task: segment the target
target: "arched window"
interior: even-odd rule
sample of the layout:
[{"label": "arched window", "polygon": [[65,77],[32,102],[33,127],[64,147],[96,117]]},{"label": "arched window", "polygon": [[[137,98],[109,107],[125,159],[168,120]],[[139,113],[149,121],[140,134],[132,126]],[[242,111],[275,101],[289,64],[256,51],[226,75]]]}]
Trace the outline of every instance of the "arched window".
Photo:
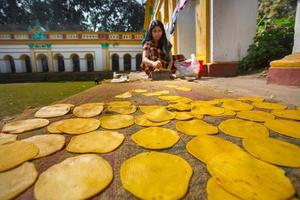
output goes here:
[{"label": "arched window", "polygon": [[48,60],[46,55],[42,54],[39,54],[37,57],[38,64],[38,68],[41,69],[37,71],[44,72],[49,72]]},{"label": "arched window", "polygon": [[61,54],[56,54],[54,57],[54,61],[56,65],[58,73],[59,72],[63,72],[65,71],[65,67],[64,58]]},{"label": "arched window", "polygon": [[71,56],[73,67],[73,72],[79,72],[80,70],[80,60],[78,55],[76,54],[72,54]]},{"label": "arched window", "polygon": [[112,57],[112,71],[119,71],[119,55],[117,54],[113,54]]},{"label": "arched window", "polygon": [[8,55],[6,55],[5,57],[4,55],[4,59],[6,63],[6,64],[8,67],[11,73],[16,73],[16,69],[14,60],[12,56]]},{"label": "arched window", "polygon": [[88,54],[85,56],[87,63],[87,71],[89,72],[93,72],[94,70],[94,58],[92,54]]},{"label": "arched window", "polygon": [[142,54],[137,54],[136,57],[136,69],[137,71],[141,71],[142,69],[141,68],[142,58]]},{"label": "arched window", "polygon": [[131,55],[129,54],[125,54],[124,57],[124,71],[131,71]]}]

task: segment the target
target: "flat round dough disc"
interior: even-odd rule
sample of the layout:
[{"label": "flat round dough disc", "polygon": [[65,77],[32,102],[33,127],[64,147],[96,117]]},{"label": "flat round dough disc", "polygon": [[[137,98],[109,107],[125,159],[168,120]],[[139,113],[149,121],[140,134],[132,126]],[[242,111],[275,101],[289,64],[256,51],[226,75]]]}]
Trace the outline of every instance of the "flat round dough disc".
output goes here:
[{"label": "flat round dough disc", "polygon": [[89,133],[88,133],[77,136],[72,137],[72,138],[66,149],[67,151],[77,153],[106,153],[110,152],[114,150],[121,145],[124,139],[124,135],[114,131],[94,131]]},{"label": "flat round dough disc", "polygon": [[181,96],[174,95],[176,96],[159,96],[158,98],[162,100],[169,101],[176,100],[181,98]]},{"label": "flat round dough disc", "polygon": [[53,133],[63,133],[63,132],[57,129],[57,125],[58,126],[63,123],[64,123],[64,120],[60,120],[62,121],[58,121],[54,122],[47,126],[47,128],[48,132]]},{"label": "flat round dough disc", "polygon": [[171,88],[177,88],[179,86],[173,85],[166,85],[166,87]]},{"label": "flat round dough disc", "polygon": [[239,146],[231,142],[216,136],[204,135],[199,136],[195,137],[187,143],[186,148],[188,152],[201,161],[205,163],[208,163],[210,159],[214,158],[213,157],[226,152],[230,154],[233,152],[239,152],[243,151]]},{"label": "flat round dough disc", "polygon": [[164,90],[160,91],[146,93],[143,93],[144,96],[158,96],[165,95],[169,94],[169,91],[167,90]]},{"label": "flat round dough disc", "polygon": [[157,126],[161,126],[166,124],[170,122],[170,120],[165,121],[161,122],[153,122],[144,117],[144,115],[137,115],[139,116],[135,116],[134,120],[137,125],[142,126],[148,127],[151,126],[155,127]]},{"label": "flat round dough disc", "polygon": [[133,104],[129,101],[114,101],[106,103],[107,106],[129,106]]},{"label": "flat round dough disc", "polygon": [[263,125],[255,122],[238,119],[228,119],[221,122],[218,127],[224,133],[231,136],[242,138],[254,137],[261,138],[267,137],[269,136],[269,132],[267,128]]},{"label": "flat round dough disc", "polygon": [[115,112],[121,114],[131,114],[135,112],[136,112],[137,107],[134,105],[130,105],[128,106],[108,106],[108,111],[113,112]]},{"label": "flat round dough disc", "polygon": [[259,160],[245,153],[243,154],[235,154],[233,155],[226,153],[216,156],[208,162],[207,168],[211,175],[217,179],[220,186],[231,193],[243,199],[271,199],[269,200],[278,199],[287,199],[291,198],[295,194],[295,190],[290,180],[285,176],[285,172],[283,169]]},{"label": "flat round dough disc", "polygon": [[178,120],[186,120],[193,119],[194,117],[194,115],[190,112],[172,112],[175,113],[175,119]]},{"label": "flat round dough disc", "polygon": [[285,109],[288,107],[285,105],[276,103],[264,102],[253,102],[253,105],[258,108],[269,109]]},{"label": "flat round dough disc", "polygon": [[250,154],[259,159],[273,164],[289,167],[300,167],[300,147],[290,143],[276,139],[272,138],[245,138],[247,139],[243,139],[243,146]]},{"label": "flat round dough disc", "polygon": [[2,131],[2,132],[6,133],[10,133],[14,134],[21,133],[28,131],[29,131],[47,126],[49,124],[49,120],[45,119],[25,119],[27,120],[23,120],[13,121],[8,123],[3,126]]},{"label": "flat round dough disc", "polygon": [[144,89],[135,89],[131,91],[133,92],[140,93],[144,93],[148,91]]},{"label": "flat round dough disc", "polygon": [[192,99],[186,97],[182,97],[180,98],[175,100],[171,100],[170,102],[177,103],[188,103],[192,102]]},{"label": "flat round dough disc", "polygon": [[237,113],[237,117],[248,120],[252,121],[261,122],[266,122],[264,121],[275,119],[275,116],[273,114],[266,112],[258,110],[249,110],[245,111],[242,111]]},{"label": "flat round dough disc", "polygon": [[145,128],[135,133],[131,136],[132,140],[140,146],[145,148],[148,149],[163,149],[171,147],[177,143],[180,138],[176,131],[174,131],[170,129],[158,127],[148,127],[150,128]]},{"label": "flat round dough disc", "polygon": [[90,118],[73,118],[71,119],[67,119],[62,121],[64,122],[57,126],[57,129],[63,132],[63,133],[72,134],[81,134],[93,131],[97,129],[100,125],[100,121],[96,119]]},{"label": "flat round dough disc", "polygon": [[32,143],[23,141],[17,141],[3,145],[0,145],[0,172],[13,168],[24,162],[33,158],[39,153],[39,150],[37,146]]},{"label": "flat round dough disc", "polygon": [[225,111],[225,109],[220,107],[210,106],[194,106],[191,111],[194,115],[219,115],[224,113]]},{"label": "flat round dough disc", "polygon": [[0,133],[0,145],[2,145],[16,141],[17,137],[17,135],[11,134]]},{"label": "flat round dough disc", "polygon": [[132,96],[131,92],[125,92],[121,94],[115,96],[115,98],[123,98],[123,99],[132,97]]},{"label": "flat round dough disc", "polygon": [[63,148],[63,147],[65,143],[65,138],[63,135],[53,134],[46,134],[42,135],[39,135],[33,136],[22,140],[25,141],[30,142],[34,144],[39,148],[39,153],[33,158],[37,158],[46,156],[56,152]]},{"label": "flat round dough disc", "polygon": [[158,108],[153,110],[153,111],[150,112],[145,114],[144,116],[149,120],[155,122],[159,122],[171,120],[175,118],[175,114],[167,110],[166,108],[162,107],[163,108]]},{"label": "flat round dough disc", "polygon": [[191,88],[185,87],[177,87],[174,89],[186,92],[191,91]]},{"label": "flat round dough disc", "polygon": [[71,107],[75,106],[71,104],[55,104],[53,105],[43,107],[40,109],[35,113],[35,117],[42,118],[48,118],[62,116],[66,114],[70,111]]},{"label": "flat round dough disc", "polygon": [[130,192],[135,196],[141,199],[181,199],[186,193],[188,189],[190,180],[193,172],[191,167],[187,161],[178,156],[166,153],[156,152],[144,152],[130,158],[123,163],[122,163],[120,172],[121,180],[123,186],[126,190]]},{"label": "flat round dough disc", "polygon": [[219,104],[219,102],[211,101],[199,100],[195,100],[197,101],[192,101],[191,104],[193,106],[212,106],[218,104]]},{"label": "flat round dough disc", "polygon": [[300,111],[300,107],[299,105],[296,109]]},{"label": "flat round dough disc", "polygon": [[277,119],[273,120],[270,120],[264,123],[265,126],[270,129],[274,131],[283,135],[290,136],[290,137],[299,138],[300,140],[300,122],[290,120],[286,120]]},{"label": "flat round dough disc", "polygon": [[230,110],[236,111],[240,111],[249,110],[253,109],[253,106],[249,104],[239,101],[235,100],[231,100],[233,101],[227,101],[222,104],[222,108],[223,107]]},{"label": "flat round dough disc", "polygon": [[144,113],[148,113],[153,111],[154,110],[158,108],[164,108],[164,106],[158,105],[146,105],[142,106],[143,105],[139,106],[140,111]]},{"label": "flat round dough disc", "polygon": [[198,119],[192,119],[194,120],[186,121],[178,121],[176,124],[176,129],[181,132],[188,135],[195,136],[207,134],[217,134],[218,132],[218,128],[203,121]]},{"label": "flat round dough disc", "polygon": [[212,177],[208,180],[206,188],[207,194],[207,199],[210,200],[239,200],[241,199],[228,192],[219,185],[215,177]]},{"label": "flat round dough disc", "polygon": [[62,162],[52,166],[40,175],[35,185],[34,190],[34,195],[37,200],[53,200],[76,199],[87,199],[95,195],[107,187],[112,180],[113,176],[113,170],[110,164],[105,160],[101,157],[96,155],[90,154],[82,155],[68,158],[63,161]]},{"label": "flat round dough disc", "polygon": [[113,115],[109,116],[104,116],[100,118],[101,123],[101,127],[105,128],[106,129],[119,129],[128,127],[134,124],[134,117],[130,115]]},{"label": "flat round dough disc", "polygon": [[211,116],[219,117],[226,116],[235,116],[236,114],[237,113],[233,111],[228,109],[224,108],[224,112],[221,114],[211,114]]},{"label": "flat round dough disc", "polygon": [[245,101],[260,102],[263,102],[265,99],[261,97],[241,97],[236,100]]},{"label": "flat round dough disc", "polygon": [[173,104],[170,104],[166,107],[180,111],[187,111],[191,110],[191,105],[183,103],[177,103]]},{"label": "flat round dough disc", "polygon": [[33,163],[27,162],[26,162],[21,165],[20,166],[8,171],[2,172],[0,174],[0,198],[1,200],[8,199],[12,199],[20,194],[32,185],[35,181],[38,175],[38,173]]},{"label": "flat round dough disc", "polygon": [[76,117],[83,118],[88,118],[93,117],[99,115],[100,115],[103,110],[104,106],[104,103],[87,103],[79,106],[76,106],[73,111],[73,113]]},{"label": "flat round dough disc", "polygon": [[298,110],[273,110],[272,113],[273,114],[278,117],[289,119],[296,120],[300,120],[300,111]]}]

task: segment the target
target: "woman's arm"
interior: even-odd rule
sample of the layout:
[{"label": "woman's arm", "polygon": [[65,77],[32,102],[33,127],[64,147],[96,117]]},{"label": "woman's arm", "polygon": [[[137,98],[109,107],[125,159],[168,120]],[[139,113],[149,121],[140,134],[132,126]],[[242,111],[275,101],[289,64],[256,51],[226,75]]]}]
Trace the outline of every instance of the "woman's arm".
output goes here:
[{"label": "woman's arm", "polygon": [[162,67],[161,66],[161,62],[159,60],[155,61],[151,61],[151,60],[147,58],[145,49],[143,52],[143,57],[142,62],[146,64],[148,64],[156,68]]},{"label": "woman's arm", "polygon": [[171,71],[173,64],[173,60],[172,53],[170,50],[169,57],[170,55],[170,60],[168,64],[168,68],[167,69]]}]

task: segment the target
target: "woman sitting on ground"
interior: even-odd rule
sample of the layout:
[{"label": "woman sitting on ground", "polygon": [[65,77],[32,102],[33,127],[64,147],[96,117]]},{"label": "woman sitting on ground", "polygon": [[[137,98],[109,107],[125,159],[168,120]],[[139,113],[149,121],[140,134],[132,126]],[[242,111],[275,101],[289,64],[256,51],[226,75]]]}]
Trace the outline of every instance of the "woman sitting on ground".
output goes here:
[{"label": "woman sitting on ground", "polygon": [[170,71],[175,72],[175,68],[173,66],[173,62],[171,50],[172,46],[171,44],[166,37],[166,35],[164,27],[162,23],[158,20],[154,20],[150,25],[149,29],[146,33],[145,37],[142,42],[143,46],[143,57],[141,67],[146,73],[148,76],[153,71],[166,70]]}]

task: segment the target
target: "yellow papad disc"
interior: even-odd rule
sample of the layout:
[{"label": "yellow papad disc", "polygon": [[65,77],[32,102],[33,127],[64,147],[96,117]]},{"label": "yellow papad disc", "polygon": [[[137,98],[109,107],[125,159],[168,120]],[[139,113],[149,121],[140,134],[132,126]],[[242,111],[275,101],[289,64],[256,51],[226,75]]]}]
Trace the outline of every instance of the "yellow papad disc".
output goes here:
[{"label": "yellow papad disc", "polygon": [[161,126],[166,124],[170,122],[170,120],[159,122],[153,122],[144,117],[144,115],[137,115],[139,116],[135,116],[134,120],[137,125],[142,126],[149,127],[147,126],[152,126],[156,127],[157,126]]},{"label": "yellow papad disc", "polygon": [[119,129],[128,127],[134,124],[134,120],[133,116],[129,115],[113,115],[111,116],[105,116],[100,118],[101,123],[101,127],[105,128],[106,129]]},{"label": "yellow papad disc", "polygon": [[110,152],[114,150],[121,145],[124,139],[124,135],[114,131],[95,131],[88,133],[73,137],[72,138],[66,149],[67,151],[77,153],[106,153]]},{"label": "yellow papad disc", "polygon": [[48,132],[53,133],[63,133],[63,132],[57,129],[57,125],[58,126],[63,123],[64,123],[64,120],[60,120],[62,121],[58,121],[54,122],[47,126],[47,128]]},{"label": "yellow papad disc", "polygon": [[178,120],[188,120],[194,118],[194,114],[193,116],[191,112],[172,112],[175,113],[175,119]]},{"label": "yellow papad disc", "polygon": [[139,93],[144,93],[148,91],[144,89],[135,89],[133,90],[132,91],[132,92]]},{"label": "yellow papad disc", "polygon": [[159,96],[158,98],[162,100],[170,101],[179,99],[182,97],[178,96]]},{"label": "yellow papad disc", "polygon": [[285,109],[288,107],[285,105],[276,103],[264,102],[253,102],[253,105],[258,108],[269,109]]},{"label": "yellow papad disc", "polygon": [[44,157],[62,149],[65,143],[65,137],[61,135],[55,134],[45,134],[41,135],[38,135],[27,138],[22,141],[30,142],[34,144],[39,148],[39,152],[34,158]]},{"label": "yellow papad disc", "polygon": [[171,112],[170,112],[165,108],[157,108],[150,112],[145,114],[144,117],[151,121],[156,122],[161,122],[170,120],[175,118],[175,114]]},{"label": "yellow papad disc", "polygon": [[17,137],[17,135],[11,134],[0,133],[0,145],[6,144],[9,143],[16,141]]},{"label": "yellow papad disc", "polygon": [[232,98],[218,98],[216,99],[211,100],[209,101],[217,104],[218,104],[230,101],[236,101],[236,99]]},{"label": "yellow papad disc", "polygon": [[178,156],[166,153],[154,152],[145,152],[130,158],[124,162],[121,166],[120,174],[123,187],[130,192],[135,196],[141,199],[180,199],[186,194],[193,171],[191,167],[187,161]]},{"label": "yellow papad disc", "polygon": [[295,190],[291,182],[285,175],[285,171],[280,168],[262,161],[256,159],[245,153],[233,154],[223,153],[225,154],[220,154],[209,161],[207,166],[210,173],[213,176],[218,180],[219,185],[227,191],[243,199],[262,199],[266,200],[283,199],[287,199],[291,198],[295,194]]},{"label": "yellow papad disc", "polygon": [[233,100],[231,101],[227,101],[222,104],[222,108],[223,107],[230,110],[236,111],[240,111],[249,110],[253,109],[253,106],[252,105],[239,101]]},{"label": "yellow papad disc", "polygon": [[272,114],[267,112],[256,110],[248,110],[246,111],[242,111],[237,113],[237,117],[248,120],[259,122],[266,122],[264,121],[275,119],[275,116]]},{"label": "yellow papad disc", "polygon": [[139,106],[140,111],[144,113],[148,113],[153,111],[154,110],[158,108],[164,108],[164,106],[158,105],[146,105],[142,106],[143,105]]},{"label": "yellow papad disc", "polygon": [[269,136],[269,132],[267,128],[263,125],[255,122],[238,119],[228,119],[226,120],[221,122],[218,127],[224,133],[231,136],[243,138],[254,137],[260,138]]},{"label": "yellow papad disc", "polygon": [[45,119],[25,119],[27,120],[23,120],[13,121],[8,123],[3,126],[2,131],[2,132],[6,133],[10,133],[14,134],[21,133],[28,131],[30,131],[36,129],[41,128],[48,125],[49,124],[49,120]]},{"label": "yellow papad disc", "polygon": [[33,163],[27,162],[26,162],[21,165],[20,166],[15,168],[8,171],[2,172],[0,174],[0,198],[1,200],[8,199],[12,199],[23,192],[24,191],[34,183],[38,175],[38,173]]},{"label": "yellow papad disc", "polygon": [[170,102],[175,103],[188,103],[192,102],[192,99],[186,97],[182,97],[180,98],[175,100],[171,100]]},{"label": "yellow papad disc", "polygon": [[300,107],[299,105],[296,109],[300,111]]},{"label": "yellow papad disc", "polygon": [[163,91],[159,91],[147,93],[143,93],[144,96],[156,96],[165,95],[169,94],[169,91],[167,90],[161,90]]},{"label": "yellow papad disc", "polygon": [[166,87],[171,88],[177,88],[179,86],[173,85],[166,85]]},{"label": "yellow papad disc", "polygon": [[174,89],[182,91],[186,92],[191,91],[191,88],[185,87],[178,87]]},{"label": "yellow papad disc", "polygon": [[270,138],[245,138],[247,139],[243,139],[243,147],[252,155],[261,160],[274,164],[289,167],[300,167],[300,147],[290,143],[276,139]]},{"label": "yellow papad disc", "polygon": [[109,163],[101,157],[96,155],[90,154],[86,154],[65,159],[64,161],[58,164],[52,166],[40,175],[34,187],[34,195],[35,199],[40,200],[54,200],[77,199],[87,199],[95,195],[107,187],[112,180],[113,176],[113,170]]},{"label": "yellow papad disc", "polygon": [[192,119],[194,120],[186,121],[180,121],[176,123],[176,129],[179,131],[188,135],[195,136],[209,134],[217,134],[218,132],[218,128],[203,121],[198,119]]},{"label": "yellow papad disc", "polygon": [[104,106],[104,103],[86,103],[88,104],[83,104],[74,108],[73,113],[76,117],[85,118],[93,117],[99,115],[100,115],[103,110]]},{"label": "yellow papad disc", "polygon": [[33,158],[39,153],[39,150],[37,146],[32,143],[23,141],[17,141],[3,145],[0,145],[0,172],[13,168],[24,162]]},{"label": "yellow papad disc", "polygon": [[234,152],[238,152],[243,151],[239,146],[231,142],[216,136],[205,135],[201,135],[194,138],[187,143],[186,148],[188,152],[201,161],[205,163],[206,163],[215,156],[219,155],[221,153],[225,153],[226,151],[229,155],[230,154]]},{"label": "yellow papad disc", "polygon": [[191,110],[191,105],[183,103],[177,103],[173,104],[170,104],[166,107],[180,111],[186,111]]},{"label": "yellow papad disc", "polygon": [[288,136],[300,139],[300,122],[290,120],[286,120],[276,119],[274,120],[270,120],[264,123],[265,126],[270,129],[278,133]]},{"label": "yellow papad disc", "polygon": [[236,100],[245,101],[259,102],[263,102],[265,99],[261,97],[240,97]]},{"label": "yellow papad disc", "polygon": [[192,101],[191,104],[193,106],[212,106],[218,104],[219,104],[219,102],[211,101],[198,100],[196,101]]},{"label": "yellow papad disc", "polygon": [[72,119],[61,120],[64,121],[56,127],[56,128],[64,133],[71,134],[81,134],[93,131],[97,129],[100,125],[100,121],[96,119],[90,118],[74,118]]},{"label": "yellow papad disc", "polygon": [[114,101],[106,103],[107,106],[128,106],[132,105],[132,102],[128,101]]},{"label": "yellow papad disc", "polygon": [[233,111],[228,109],[224,108],[224,112],[221,114],[212,114],[211,116],[219,117],[226,116],[235,116],[236,114],[237,113]]},{"label": "yellow papad disc", "polygon": [[219,115],[224,113],[225,111],[225,109],[220,107],[210,106],[194,106],[191,111],[192,114],[197,115]]},{"label": "yellow papad disc", "polygon": [[278,117],[289,119],[296,120],[300,120],[300,111],[298,110],[273,110],[272,113],[273,114]]},{"label": "yellow papad disc", "polygon": [[132,96],[131,92],[126,92],[115,96],[115,98],[128,98],[132,97]]},{"label": "yellow papad disc", "polygon": [[228,192],[219,185],[215,177],[212,177],[208,180],[206,188],[207,194],[207,199],[210,200],[239,200],[241,199]]},{"label": "yellow papad disc", "polygon": [[148,127],[150,128],[145,128],[135,133],[131,136],[132,140],[140,146],[149,149],[163,149],[171,147],[177,143],[180,138],[176,131],[174,131],[170,129],[158,127]]},{"label": "yellow papad disc", "polygon": [[131,114],[137,111],[135,110],[137,109],[135,105],[130,105],[128,106],[108,106],[108,111],[113,112],[115,112],[121,114]]},{"label": "yellow papad disc", "polygon": [[70,111],[71,107],[75,106],[71,104],[55,104],[53,105],[43,107],[40,109],[35,113],[35,117],[42,118],[48,118],[62,116],[66,114]]}]

